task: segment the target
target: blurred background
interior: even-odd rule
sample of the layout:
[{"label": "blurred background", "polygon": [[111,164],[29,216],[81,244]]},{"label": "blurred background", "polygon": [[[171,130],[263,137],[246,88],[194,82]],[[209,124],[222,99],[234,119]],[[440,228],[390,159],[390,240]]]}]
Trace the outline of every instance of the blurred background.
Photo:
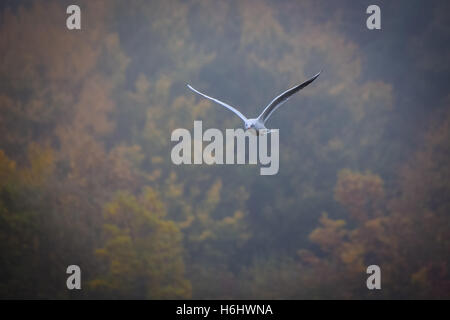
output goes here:
[{"label": "blurred background", "polygon": [[[450,299],[450,42],[449,1],[375,1],[381,8],[381,30],[366,29],[366,9],[374,1],[255,1],[209,1],[79,0],[82,30],[66,29],[66,7],[74,1],[1,1],[0,13],[0,298],[105,299],[389,299]],[[187,83],[212,96],[232,104],[249,116],[256,116],[273,97],[324,69],[320,77],[270,117],[269,128],[280,128],[280,171],[275,176],[261,176],[257,165],[173,165],[170,158],[172,130],[180,127],[192,130],[194,120],[203,120],[203,128],[241,128],[241,120],[225,109],[195,95],[185,87]],[[82,291],[66,289],[66,267],[75,263],[82,269]],[[368,290],[366,268],[372,264],[380,265],[382,290]]]}]

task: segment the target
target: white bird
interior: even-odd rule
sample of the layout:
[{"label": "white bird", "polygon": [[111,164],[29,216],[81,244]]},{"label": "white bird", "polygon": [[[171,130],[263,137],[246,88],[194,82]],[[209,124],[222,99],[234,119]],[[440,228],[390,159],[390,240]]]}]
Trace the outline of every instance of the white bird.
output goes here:
[{"label": "white bird", "polygon": [[244,123],[245,130],[253,130],[257,135],[270,133],[270,130],[265,127],[265,123],[273,113],[276,110],[290,98],[291,96],[310,84],[319,76],[321,71],[314,76],[310,79],[300,84],[295,86],[279,95],[270,102],[259,116],[255,118],[248,119],[240,112],[235,108],[219,100],[206,95],[198,91],[188,84],[188,88],[204,97],[217,103],[225,107],[230,110],[242,119]]}]

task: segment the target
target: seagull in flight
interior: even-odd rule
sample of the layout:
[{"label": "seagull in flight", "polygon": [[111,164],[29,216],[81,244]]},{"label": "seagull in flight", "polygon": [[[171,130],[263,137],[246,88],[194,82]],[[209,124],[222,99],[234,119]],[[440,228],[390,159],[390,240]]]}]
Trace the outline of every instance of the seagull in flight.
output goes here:
[{"label": "seagull in flight", "polygon": [[253,118],[249,119],[246,117],[239,111],[235,108],[219,100],[206,95],[198,91],[188,84],[188,88],[200,95],[221,105],[225,107],[234,113],[242,119],[244,123],[245,130],[252,130],[250,131],[257,135],[263,135],[271,132],[265,127],[265,123],[273,113],[276,110],[287,101],[291,96],[307,86],[315,80],[319,76],[321,72],[319,72],[310,79],[302,83],[291,88],[279,95],[271,101],[257,118]]}]

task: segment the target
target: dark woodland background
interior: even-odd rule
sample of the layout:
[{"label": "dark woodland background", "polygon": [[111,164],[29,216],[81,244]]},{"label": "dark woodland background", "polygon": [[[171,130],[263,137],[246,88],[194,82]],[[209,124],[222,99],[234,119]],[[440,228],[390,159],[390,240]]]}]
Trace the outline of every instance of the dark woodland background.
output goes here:
[{"label": "dark woodland background", "polygon": [[[68,31],[66,25],[68,1],[1,1],[0,11],[0,298],[47,298],[60,299],[117,298],[162,299],[192,298],[225,299],[385,299],[450,298],[450,51],[449,1],[375,1],[381,8],[383,30],[371,31],[366,28],[366,8],[374,1],[112,1],[81,1],[82,31]],[[203,120],[204,128],[241,128],[241,121],[228,111],[191,93],[185,83],[236,106],[249,116],[256,116],[274,96],[323,69],[322,75],[272,116],[268,127],[280,129],[280,172],[274,176],[259,176],[259,166],[173,165],[170,159],[172,130],[179,127],[192,129],[194,120]],[[366,266],[377,263],[382,269],[382,290],[369,291],[366,287]],[[66,268],[75,263],[82,269],[82,291],[66,289]]]}]

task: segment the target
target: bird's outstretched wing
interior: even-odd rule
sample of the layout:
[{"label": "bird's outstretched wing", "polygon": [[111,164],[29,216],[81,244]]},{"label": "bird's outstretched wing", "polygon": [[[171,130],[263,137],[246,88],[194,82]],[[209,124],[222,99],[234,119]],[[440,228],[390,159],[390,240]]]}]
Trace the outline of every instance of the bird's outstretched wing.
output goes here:
[{"label": "bird's outstretched wing", "polygon": [[319,76],[321,72],[320,72],[310,79],[284,92],[271,101],[271,102],[263,111],[258,118],[260,120],[264,122],[266,122],[273,112],[277,109],[288,100],[291,96],[299,91],[311,83]]},{"label": "bird's outstretched wing", "polygon": [[243,114],[233,107],[219,100],[208,96],[198,91],[188,84],[188,88],[204,97],[217,103],[225,107],[233,112],[238,116],[245,122],[247,121],[247,119]]}]

